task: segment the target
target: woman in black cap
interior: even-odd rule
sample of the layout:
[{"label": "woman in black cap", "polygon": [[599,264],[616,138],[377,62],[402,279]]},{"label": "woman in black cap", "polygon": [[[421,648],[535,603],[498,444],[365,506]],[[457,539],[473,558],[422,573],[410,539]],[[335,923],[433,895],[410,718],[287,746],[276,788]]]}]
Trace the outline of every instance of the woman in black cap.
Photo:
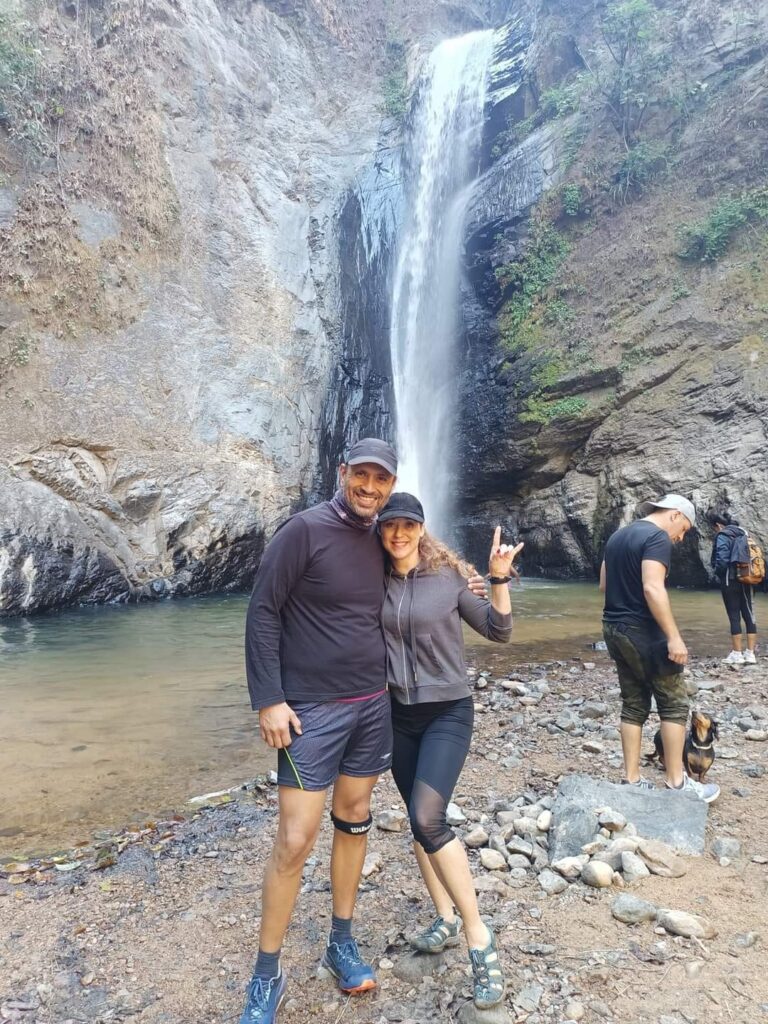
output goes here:
[{"label": "woman in black cap", "polygon": [[423,506],[412,494],[395,493],[379,515],[379,531],[389,562],[382,621],[386,639],[394,737],[392,774],[408,809],[418,864],[438,914],[431,927],[411,941],[415,949],[435,953],[458,942],[462,921],[466,932],[474,978],[474,1004],[479,1008],[491,1007],[503,999],[505,983],[493,934],[481,919],[465,849],[446,822],[446,810],[469,749],[473,723],[473,703],[467,680],[461,620],[492,641],[508,642],[513,628],[508,584],[514,572],[512,562],[522,545],[500,545],[500,527],[495,530],[489,561],[491,601],[475,596],[467,589],[466,580],[475,570],[425,531]]}]

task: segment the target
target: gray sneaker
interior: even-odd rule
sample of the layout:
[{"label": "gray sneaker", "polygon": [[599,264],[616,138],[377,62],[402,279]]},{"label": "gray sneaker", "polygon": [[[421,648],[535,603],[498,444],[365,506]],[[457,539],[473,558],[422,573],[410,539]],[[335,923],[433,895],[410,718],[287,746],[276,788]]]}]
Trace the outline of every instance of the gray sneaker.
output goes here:
[{"label": "gray sneaker", "polygon": [[632,783],[626,779],[621,779],[621,784],[644,790],[652,790],[656,788],[654,784],[648,780],[642,777]]},{"label": "gray sneaker", "polygon": [[713,783],[701,783],[684,774],[682,786],[678,787],[671,786],[667,783],[667,788],[679,791],[688,791],[694,794],[698,798],[708,804],[714,802],[719,796],[721,791],[719,786]]}]

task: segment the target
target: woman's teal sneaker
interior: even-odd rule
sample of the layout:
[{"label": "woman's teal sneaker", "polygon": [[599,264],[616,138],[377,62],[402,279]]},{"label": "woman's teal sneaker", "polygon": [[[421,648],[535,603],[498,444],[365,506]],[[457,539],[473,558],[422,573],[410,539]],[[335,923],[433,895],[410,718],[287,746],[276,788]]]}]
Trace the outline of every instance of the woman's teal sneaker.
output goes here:
[{"label": "woman's teal sneaker", "polygon": [[374,989],[377,985],[376,977],[372,967],[364,962],[361,957],[356,942],[353,937],[341,942],[328,942],[321,966],[331,973],[337,980],[339,988],[347,994],[357,994]]},{"label": "woman's teal sneaker", "polygon": [[287,983],[284,973],[281,969],[279,976],[265,981],[262,977],[254,976],[249,985],[247,995],[246,1005],[240,1020],[239,1024],[273,1024],[276,1020],[279,1009],[285,995]]},{"label": "woman's teal sneaker", "polygon": [[418,951],[429,953],[438,953],[449,947],[459,944],[459,935],[462,925],[462,919],[457,915],[453,922],[446,922],[442,916],[438,916],[432,923],[428,929],[409,940],[411,947]]}]

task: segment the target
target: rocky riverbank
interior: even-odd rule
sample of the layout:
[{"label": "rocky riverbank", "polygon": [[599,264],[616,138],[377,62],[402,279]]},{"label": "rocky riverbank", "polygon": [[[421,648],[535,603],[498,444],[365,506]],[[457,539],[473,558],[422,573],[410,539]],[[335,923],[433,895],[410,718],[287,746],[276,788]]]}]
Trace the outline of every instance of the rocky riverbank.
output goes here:
[{"label": "rocky riverbank", "polygon": [[[433,958],[412,958],[405,936],[429,922],[431,911],[416,872],[392,780],[383,778],[375,794],[377,819],[359,899],[357,932],[365,952],[378,966],[381,987],[375,996],[343,1000],[331,982],[315,975],[330,916],[328,870],[331,830],[325,825],[305,880],[284,956],[291,983],[282,1020],[299,1024],[318,1021],[376,1024],[451,1020],[563,1024],[567,1021],[687,1024],[721,1021],[746,1024],[768,1018],[768,983],[762,963],[768,848],[765,808],[768,795],[768,670],[762,665],[733,671],[714,662],[697,662],[689,675],[694,704],[720,721],[719,753],[710,777],[723,789],[702,825],[702,855],[673,857],[656,843],[640,843],[633,814],[615,805],[594,823],[590,862],[560,864],[563,792],[594,800],[573,778],[585,774],[598,780],[602,796],[620,776],[616,679],[604,653],[596,652],[591,660],[528,666],[514,675],[495,678],[493,652],[474,675],[477,713],[474,744],[452,808],[457,830],[468,846],[483,911],[496,930],[511,980],[504,1008],[480,1015],[472,1010],[464,948]],[[188,813],[130,834],[108,835],[49,861],[1,866],[0,881],[0,1022],[54,1024],[134,1020],[155,1024],[237,1021],[258,933],[261,870],[276,824],[276,790],[267,782],[258,782],[237,794],[191,804]],[[661,775],[650,765],[645,774],[661,786]]]}]

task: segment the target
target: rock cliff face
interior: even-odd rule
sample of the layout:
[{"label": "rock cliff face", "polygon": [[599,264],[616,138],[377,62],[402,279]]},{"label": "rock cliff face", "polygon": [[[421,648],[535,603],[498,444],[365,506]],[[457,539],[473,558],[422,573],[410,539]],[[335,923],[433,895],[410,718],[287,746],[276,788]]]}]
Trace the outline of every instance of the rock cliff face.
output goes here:
[{"label": "rock cliff face", "polygon": [[[491,518],[526,540],[526,570],[563,575],[593,573],[606,532],[630,517],[635,501],[659,490],[680,489],[705,506],[729,507],[767,538],[765,233],[758,192],[765,187],[767,16],[759,4],[741,0],[727,8],[685,0],[666,5],[658,48],[675,64],[666,93],[656,81],[639,137],[623,143],[600,88],[569,92],[580,71],[601,84],[610,65],[600,42],[604,6],[590,2],[334,1],[107,0],[98,4],[42,4],[38,25],[13,29],[44,54],[24,79],[35,82],[37,107],[0,109],[0,614],[25,614],[68,603],[161,597],[248,586],[266,538],[287,512],[330,490],[345,439],[365,432],[392,435],[388,286],[399,215],[398,126],[381,115],[388,39],[402,44],[411,81],[425,52],[441,37],[503,22],[488,109],[483,175],[475,191],[467,240],[461,418],[461,526],[470,552]],[[721,200],[749,196],[752,203],[716,260],[680,260],[681,226],[706,219]],[[677,579],[703,582],[706,538],[685,547]]]},{"label": "rock cliff face", "polygon": [[[669,490],[690,494],[700,510],[727,508],[764,539],[768,537],[768,307],[766,303],[766,164],[768,23],[764,6],[746,2],[727,9],[685,3],[658,5],[663,15],[651,23],[652,54],[641,73],[649,76],[651,97],[635,139],[623,142],[603,93],[589,89],[590,80],[604,86],[615,67],[601,46],[596,4],[550,4],[522,42],[520,84],[510,95],[509,82],[498,82],[497,97],[505,116],[489,112],[489,166],[476,188],[467,248],[466,337],[462,409],[462,524],[467,548],[480,558],[489,521],[499,521],[526,543],[525,570],[557,576],[591,575],[598,569],[602,546],[609,532],[633,518],[636,502]],[[676,555],[673,583],[706,583],[710,538],[706,524]],[[694,227],[705,235],[733,215],[733,229],[717,258],[680,258]]]},{"label": "rock cliff face", "polygon": [[[315,488],[322,450],[337,456],[345,432],[386,429],[386,355],[354,354],[360,330],[345,313],[350,289],[358,286],[355,232],[363,215],[355,177],[369,166],[379,136],[387,34],[417,37],[461,30],[475,7],[462,12],[428,0],[419,5],[307,0],[293,3],[201,0],[108,2],[97,4],[42,4],[35,27],[12,19],[15,68],[41,101],[39,116],[7,108],[0,129],[0,379],[0,614],[28,613],[64,604],[188,594],[249,585],[266,535]],[[376,293],[364,294],[365,320],[377,331]],[[29,63],[29,43],[44,55]],[[327,456],[325,490],[334,482]]]}]

